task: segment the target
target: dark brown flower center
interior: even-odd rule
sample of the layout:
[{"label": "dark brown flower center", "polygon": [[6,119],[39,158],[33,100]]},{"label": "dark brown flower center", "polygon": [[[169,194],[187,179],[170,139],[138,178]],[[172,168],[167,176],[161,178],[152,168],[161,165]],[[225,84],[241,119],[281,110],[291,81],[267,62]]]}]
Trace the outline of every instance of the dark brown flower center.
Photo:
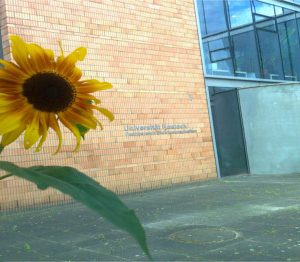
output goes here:
[{"label": "dark brown flower center", "polygon": [[68,81],[66,79],[55,73],[49,72],[42,72],[34,75],[27,79],[23,84],[23,94],[34,107],[35,109],[46,112],[50,112],[57,113],[65,110],[72,105],[76,97],[76,91],[73,85]]}]

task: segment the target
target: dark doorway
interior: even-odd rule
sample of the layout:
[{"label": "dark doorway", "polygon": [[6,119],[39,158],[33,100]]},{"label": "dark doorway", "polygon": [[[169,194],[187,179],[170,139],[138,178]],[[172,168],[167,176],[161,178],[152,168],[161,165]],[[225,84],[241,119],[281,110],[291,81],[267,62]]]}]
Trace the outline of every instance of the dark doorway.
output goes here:
[{"label": "dark doorway", "polygon": [[236,89],[232,89],[215,87],[209,87],[210,99],[212,112],[215,137],[221,177],[232,175],[235,175],[249,173],[243,130],[240,110],[238,93]]}]

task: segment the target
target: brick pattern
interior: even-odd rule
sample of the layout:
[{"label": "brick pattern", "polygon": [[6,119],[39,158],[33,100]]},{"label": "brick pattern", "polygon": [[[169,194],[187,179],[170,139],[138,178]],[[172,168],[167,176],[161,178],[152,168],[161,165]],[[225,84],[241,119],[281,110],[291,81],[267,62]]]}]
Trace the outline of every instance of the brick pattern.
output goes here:
[{"label": "brick pattern", "polygon": [[[11,59],[9,39],[10,33],[22,36],[26,41],[35,42],[54,51],[59,54],[58,40],[62,40],[66,54],[79,46],[87,46],[88,54],[85,60],[78,64],[84,73],[84,78],[94,78],[113,83],[114,89],[97,94],[102,101],[103,106],[114,112],[116,119],[112,124],[100,115],[105,131],[91,131],[86,137],[79,153],[71,153],[76,140],[68,131],[64,131],[64,144],[62,152],[57,155],[52,154],[57,144],[56,136],[51,132],[42,151],[36,154],[33,150],[23,150],[21,140],[13,144],[2,153],[1,159],[12,161],[22,166],[41,165],[68,165],[79,169],[94,178],[102,184],[118,193],[125,193],[167,186],[178,183],[186,183],[198,180],[217,177],[215,167],[197,32],[193,0],[29,0],[2,0],[0,4],[2,41],[6,59]],[[7,209],[65,200],[69,198],[54,190],[39,191],[34,185],[17,178],[11,178],[0,182],[0,209]],[[196,130],[197,133],[126,136],[126,126],[172,125],[170,124],[184,124],[190,129]]]}]

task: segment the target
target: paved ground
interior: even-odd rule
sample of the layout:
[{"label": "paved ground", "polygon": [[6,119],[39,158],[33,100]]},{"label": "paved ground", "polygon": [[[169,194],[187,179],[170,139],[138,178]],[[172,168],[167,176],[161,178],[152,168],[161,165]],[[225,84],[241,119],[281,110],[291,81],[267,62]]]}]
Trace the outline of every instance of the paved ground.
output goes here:
[{"label": "paved ground", "polygon": [[[150,249],[155,261],[266,261],[300,261],[300,175],[254,176],[238,176],[217,180],[198,183],[131,195],[123,196],[124,202],[136,211],[146,229]],[[64,261],[71,261],[75,260],[94,261],[134,261],[147,260],[135,242],[130,236],[114,227],[100,218],[93,212],[78,204],[71,204],[62,206],[50,207],[29,211],[10,214],[2,214],[0,218],[0,261],[22,260],[31,261],[41,260]]]}]

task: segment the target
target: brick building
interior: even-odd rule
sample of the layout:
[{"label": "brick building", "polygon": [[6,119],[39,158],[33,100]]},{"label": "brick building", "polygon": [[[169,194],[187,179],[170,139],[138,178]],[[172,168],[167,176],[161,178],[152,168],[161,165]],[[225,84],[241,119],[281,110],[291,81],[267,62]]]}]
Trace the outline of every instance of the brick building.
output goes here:
[{"label": "brick building", "polygon": [[[97,94],[105,108],[110,109],[115,115],[115,121],[111,123],[101,118],[105,130],[89,131],[78,153],[71,152],[76,139],[65,129],[62,152],[53,156],[57,143],[56,135],[52,132],[41,152],[37,153],[33,150],[25,151],[21,140],[6,148],[1,156],[2,160],[12,161],[21,166],[43,165],[68,165],[79,169],[95,179],[108,188],[118,193],[133,192],[216,177],[216,170],[200,51],[194,0],[177,1],[173,0],[9,0],[1,0],[0,10],[3,57],[7,60],[11,59],[9,35],[14,34],[22,36],[27,42],[33,42],[55,51],[56,56],[60,53],[58,43],[60,39],[67,54],[79,46],[87,46],[88,54],[85,60],[78,64],[84,73],[83,78],[94,78],[112,83],[114,88]],[[0,206],[2,210],[65,200],[65,196],[54,190],[39,191],[34,185],[18,178],[11,178],[0,182]]]}]

